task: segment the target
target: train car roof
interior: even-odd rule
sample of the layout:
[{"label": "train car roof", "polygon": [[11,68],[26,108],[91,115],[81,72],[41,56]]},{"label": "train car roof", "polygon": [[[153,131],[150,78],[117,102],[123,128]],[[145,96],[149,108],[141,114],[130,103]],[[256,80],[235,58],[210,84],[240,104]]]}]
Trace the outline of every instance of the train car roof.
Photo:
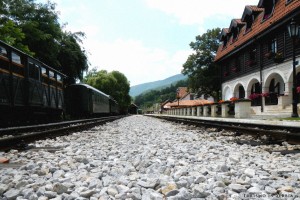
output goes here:
[{"label": "train car roof", "polygon": [[110,96],[99,90],[87,84],[80,83],[78,84],[73,84],[69,86],[80,86],[85,87],[92,90],[105,96],[108,98],[110,98]]},{"label": "train car roof", "polygon": [[21,53],[27,56],[33,60],[40,63],[44,66],[55,72],[60,74],[61,75],[65,77],[66,77],[68,76],[59,71],[51,67],[39,60],[35,58],[20,50],[8,44],[1,40],[0,39],[0,44],[8,47],[19,53]]},{"label": "train car roof", "polygon": [[111,100],[116,102],[116,100],[110,95],[108,95]]}]

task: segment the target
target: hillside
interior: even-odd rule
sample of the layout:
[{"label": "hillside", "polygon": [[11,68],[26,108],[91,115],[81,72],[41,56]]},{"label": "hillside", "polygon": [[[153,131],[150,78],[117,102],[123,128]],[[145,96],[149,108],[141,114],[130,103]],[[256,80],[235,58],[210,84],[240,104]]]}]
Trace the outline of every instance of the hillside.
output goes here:
[{"label": "hillside", "polygon": [[175,83],[181,80],[183,80],[187,78],[188,77],[181,74],[177,74],[177,75],[172,76],[163,80],[156,81],[152,82],[145,83],[133,86],[130,89],[130,96],[134,97],[148,90],[155,89],[161,89],[170,86],[170,85]]}]

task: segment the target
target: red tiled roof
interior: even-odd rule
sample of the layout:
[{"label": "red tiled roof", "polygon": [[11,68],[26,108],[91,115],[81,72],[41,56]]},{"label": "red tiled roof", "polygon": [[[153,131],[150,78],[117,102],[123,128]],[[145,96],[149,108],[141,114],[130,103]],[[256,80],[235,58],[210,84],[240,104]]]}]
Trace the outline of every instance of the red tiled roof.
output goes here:
[{"label": "red tiled roof", "polygon": [[[206,100],[202,100],[198,99],[196,100],[183,100],[179,101],[179,107],[189,107],[202,105],[209,104],[213,103],[213,102]],[[174,107],[178,107],[178,101],[177,101],[175,102],[174,102],[166,104],[166,106]]]},{"label": "red tiled roof", "polygon": [[242,19],[235,19],[235,21],[239,24],[246,24],[240,20]]},{"label": "red tiled roof", "polygon": [[177,92],[177,98],[181,98],[187,95],[188,91],[188,88],[186,87],[178,87]]},{"label": "red tiled roof", "polygon": [[[286,6],[286,0],[277,0],[279,1],[275,4],[275,8],[273,14],[269,19],[262,21],[265,12],[261,12],[255,19],[252,25],[252,30],[251,30],[245,34],[245,28],[246,26],[243,27],[240,32],[236,41],[232,43],[232,42],[233,41],[229,40],[225,48],[223,48],[223,44],[220,45],[218,49],[217,54],[215,58],[215,61],[217,61],[235,49],[239,47],[254,37],[258,35],[269,28],[274,24],[282,19],[288,14],[295,10],[295,9],[300,8],[300,0],[294,0],[288,4]],[[254,11],[261,11],[262,8],[258,8],[257,6],[251,6],[251,10],[253,8]]]},{"label": "red tiled roof", "polygon": [[249,7],[252,11],[257,12],[261,12],[265,10],[262,8],[260,8],[256,6],[252,5],[249,5],[245,7]]}]

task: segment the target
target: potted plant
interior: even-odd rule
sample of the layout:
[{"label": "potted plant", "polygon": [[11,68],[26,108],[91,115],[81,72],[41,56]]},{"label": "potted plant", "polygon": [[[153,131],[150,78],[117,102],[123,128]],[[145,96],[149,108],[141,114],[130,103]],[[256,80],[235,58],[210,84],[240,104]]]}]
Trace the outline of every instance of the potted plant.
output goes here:
[{"label": "potted plant", "polygon": [[266,58],[271,59],[274,55],[275,54],[271,51],[270,51],[266,53],[265,56]]},{"label": "potted plant", "polygon": [[230,100],[232,102],[234,102],[238,100],[240,98],[235,97],[231,97]]},{"label": "potted plant", "polygon": [[296,89],[297,93],[300,93],[300,87],[299,85]]},{"label": "potted plant", "polygon": [[261,96],[264,97],[269,97],[270,94],[267,92],[266,93],[262,93]]},{"label": "potted plant", "polygon": [[262,95],[257,93],[253,93],[249,95],[249,99],[253,100],[258,98]]},{"label": "potted plant", "polygon": [[282,53],[280,52],[277,53],[276,52],[273,59],[275,63],[279,63],[283,62],[284,58]]},{"label": "potted plant", "polygon": [[254,60],[250,60],[247,62],[248,66],[254,66],[256,63],[256,61]]}]

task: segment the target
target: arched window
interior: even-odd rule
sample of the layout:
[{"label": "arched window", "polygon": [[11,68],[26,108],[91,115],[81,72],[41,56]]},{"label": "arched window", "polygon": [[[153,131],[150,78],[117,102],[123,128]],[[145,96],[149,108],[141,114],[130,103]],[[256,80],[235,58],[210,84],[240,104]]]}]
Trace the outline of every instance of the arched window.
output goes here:
[{"label": "arched window", "polygon": [[241,84],[239,87],[239,96],[240,100],[241,98],[245,98],[245,91],[243,86]]},{"label": "arched window", "polygon": [[260,84],[261,83],[257,82],[256,83],[252,85],[251,91],[251,95],[253,93],[259,93],[257,94],[261,93],[261,89]]},{"label": "arched window", "polygon": [[296,76],[296,82],[297,86],[300,86],[300,72],[298,72]]}]

